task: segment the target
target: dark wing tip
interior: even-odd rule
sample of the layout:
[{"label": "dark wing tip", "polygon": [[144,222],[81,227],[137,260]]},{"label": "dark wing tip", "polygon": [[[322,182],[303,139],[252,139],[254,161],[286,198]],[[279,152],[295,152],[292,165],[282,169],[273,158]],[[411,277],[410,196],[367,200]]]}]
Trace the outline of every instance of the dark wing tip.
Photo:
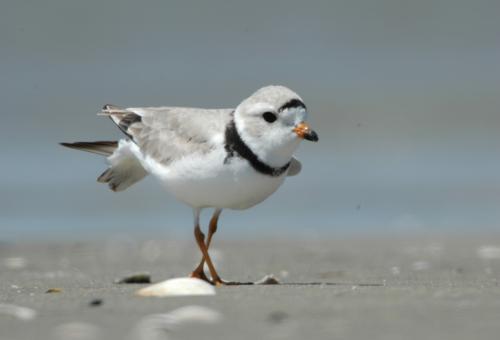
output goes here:
[{"label": "dark wing tip", "polygon": [[125,132],[127,132],[128,128],[133,124],[142,122],[142,118],[141,116],[134,113],[128,113],[119,121],[118,126]]}]

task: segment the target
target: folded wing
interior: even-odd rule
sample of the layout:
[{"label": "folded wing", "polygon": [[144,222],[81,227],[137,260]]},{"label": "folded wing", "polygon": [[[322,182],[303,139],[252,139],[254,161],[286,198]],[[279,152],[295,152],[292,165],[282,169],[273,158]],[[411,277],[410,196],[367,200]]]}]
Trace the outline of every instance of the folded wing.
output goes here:
[{"label": "folded wing", "polygon": [[121,109],[107,104],[100,114],[110,117],[117,126],[134,142],[138,145],[142,153],[154,159],[162,164],[167,165],[182,157],[196,153],[206,153],[216,147],[215,140],[222,138],[227,124],[229,122],[232,109],[221,109],[213,110],[193,108],[169,107],[154,107]]}]

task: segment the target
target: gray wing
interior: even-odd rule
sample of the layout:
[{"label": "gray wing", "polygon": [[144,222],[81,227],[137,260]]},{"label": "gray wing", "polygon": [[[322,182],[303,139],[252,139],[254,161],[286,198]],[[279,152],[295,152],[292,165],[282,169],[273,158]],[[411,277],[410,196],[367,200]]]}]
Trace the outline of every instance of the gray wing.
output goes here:
[{"label": "gray wing", "polygon": [[302,167],[301,162],[294,157],[292,157],[287,175],[288,176],[294,176],[300,173]]},{"label": "gray wing", "polygon": [[139,146],[142,152],[159,162],[166,165],[182,157],[195,153],[206,153],[215,148],[214,139],[217,135],[224,134],[225,128],[230,120],[230,115],[233,109],[217,109],[213,110],[196,108],[170,107],[153,107],[120,109],[110,105],[106,105],[100,114],[109,116],[118,126],[127,135]]}]

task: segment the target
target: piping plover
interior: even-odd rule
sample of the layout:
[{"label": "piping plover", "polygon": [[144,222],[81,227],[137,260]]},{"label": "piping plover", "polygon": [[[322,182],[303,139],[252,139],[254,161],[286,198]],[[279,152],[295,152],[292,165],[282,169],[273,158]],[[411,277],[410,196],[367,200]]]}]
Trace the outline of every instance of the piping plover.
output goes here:
[{"label": "piping plover", "polygon": [[[235,109],[212,109],[173,107],[143,107],[123,109],[106,104],[98,115],[108,116],[127,137],[118,141],[108,141],[60,143],[64,146],[106,156],[110,166],[97,178],[98,182],[107,183],[112,191],[122,191],[150,174],[154,175],[176,198],[192,207],[194,216],[194,236],[203,256],[201,262],[190,275],[218,285],[225,284],[218,274],[210,258],[208,251],[222,209],[247,209],[263,201],[278,189],[286,177],[298,174],[302,164],[292,156],[302,140],[318,141],[318,136],[305,122],[307,113],[305,104],[296,93],[283,86],[265,86],[241,102]],[[207,239],[199,227],[200,211],[204,208],[213,208],[214,212],[210,221]],[[204,273],[205,261],[211,276],[211,280]]]}]

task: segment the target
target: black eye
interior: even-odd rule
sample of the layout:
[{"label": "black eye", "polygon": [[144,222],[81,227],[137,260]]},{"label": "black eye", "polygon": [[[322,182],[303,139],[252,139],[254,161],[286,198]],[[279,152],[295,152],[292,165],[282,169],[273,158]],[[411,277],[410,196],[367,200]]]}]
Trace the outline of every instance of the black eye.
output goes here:
[{"label": "black eye", "polygon": [[270,112],[264,112],[262,116],[265,121],[269,123],[272,123],[277,120],[277,116],[274,113]]}]

